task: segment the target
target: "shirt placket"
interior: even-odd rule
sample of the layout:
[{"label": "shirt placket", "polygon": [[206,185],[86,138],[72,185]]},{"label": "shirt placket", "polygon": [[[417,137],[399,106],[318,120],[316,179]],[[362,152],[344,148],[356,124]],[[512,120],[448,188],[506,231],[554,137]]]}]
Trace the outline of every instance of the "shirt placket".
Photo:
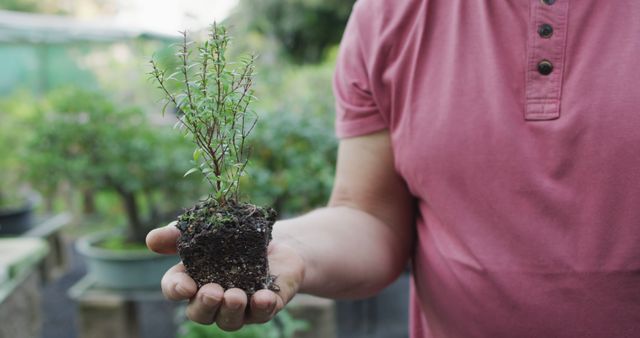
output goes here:
[{"label": "shirt placket", "polygon": [[560,117],[560,102],[563,76],[565,65],[565,53],[569,0],[530,0],[530,17],[528,33],[527,69],[526,80],[526,89],[525,120],[552,120]]}]

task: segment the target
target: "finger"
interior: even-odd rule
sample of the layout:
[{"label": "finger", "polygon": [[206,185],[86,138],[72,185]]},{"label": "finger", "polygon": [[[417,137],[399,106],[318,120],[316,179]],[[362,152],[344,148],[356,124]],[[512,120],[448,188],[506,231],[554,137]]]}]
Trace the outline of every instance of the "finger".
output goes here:
[{"label": "finger", "polygon": [[164,275],[161,281],[161,285],[162,291],[165,297],[171,300],[182,300],[191,298],[197,293],[197,286],[195,281],[186,274],[184,264],[179,263],[168,270]]},{"label": "finger", "polygon": [[200,288],[200,289],[187,307],[186,314],[189,319],[195,322],[208,325],[213,323],[217,312],[223,300],[224,291],[220,285],[216,284],[206,284]]},{"label": "finger", "polygon": [[245,311],[247,304],[247,295],[240,289],[234,288],[225,291],[223,301],[216,320],[218,327],[225,331],[235,331],[243,327],[245,316]]},{"label": "finger", "polygon": [[250,311],[249,315],[247,319],[247,323],[264,323],[272,319],[276,312],[278,303],[277,296],[274,292],[267,290],[259,290],[251,297],[250,304]]},{"label": "finger", "polygon": [[175,254],[177,250],[176,249],[176,241],[180,235],[180,231],[175,227],[176,221],[175,221],[168,224],[167,226],[155,229],[149,232],[146,237],[146,244],[149,249],[158,253],[165,254]]}]

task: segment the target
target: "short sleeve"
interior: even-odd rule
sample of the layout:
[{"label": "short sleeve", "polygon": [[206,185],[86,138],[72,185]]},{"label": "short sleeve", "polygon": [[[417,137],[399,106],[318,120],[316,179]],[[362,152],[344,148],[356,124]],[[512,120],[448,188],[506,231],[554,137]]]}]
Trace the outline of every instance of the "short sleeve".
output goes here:
[{"label": "short sleeve", "polygon": [[345,31],[340,45],[333,82],[333,89],[336,102],[336,114],[335,127],[337,138],[348,138],[367,134],[382,130],[388,127],[386,122],[382,115],[373,93],[371,73],[367,63],[375,52],[372,47],[375,33],[371,30],[370,25],[365,24],[370,10],[362,1],[358,1],[355,5]]}]

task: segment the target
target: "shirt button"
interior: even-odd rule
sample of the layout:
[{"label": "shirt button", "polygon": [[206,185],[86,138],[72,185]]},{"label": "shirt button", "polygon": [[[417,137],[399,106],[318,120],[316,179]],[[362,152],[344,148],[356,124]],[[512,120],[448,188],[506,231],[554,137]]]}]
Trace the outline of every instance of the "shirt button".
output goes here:
[{"label": "shirt button", "polygon": [[538,32],[541,38],[549,38],[552,36],[553,32],[553,28],[551,25],[547,24],[541,24],[538,28]]},{"label": "shirt button", "polygon": [[543,4],[549,5],[553,5],[556,1],[557,0],[541,0]]},{"label": "shirt button", "polygon": [[553,70],[553,66],[551,62],[547,60],[543,60],[539,62],[537,66],[538,72],[542,75],[549,75]]}]

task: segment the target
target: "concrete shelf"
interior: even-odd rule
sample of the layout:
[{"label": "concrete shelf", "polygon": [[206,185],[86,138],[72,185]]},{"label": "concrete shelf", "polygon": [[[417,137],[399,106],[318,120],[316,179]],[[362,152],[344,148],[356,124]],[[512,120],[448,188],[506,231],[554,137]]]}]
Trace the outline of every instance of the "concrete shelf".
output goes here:
[{"label": "concrete shelf", "polygon": [[40,282],[41,278],[39,266],[48,252],[48,246],[45,240],[34,238],[1,238],[0,243],[0,317],[3,323],[0,327],[0,338],[39,338],[41,325],[41,315],[40,304],[41,300],[40,289]]}]

